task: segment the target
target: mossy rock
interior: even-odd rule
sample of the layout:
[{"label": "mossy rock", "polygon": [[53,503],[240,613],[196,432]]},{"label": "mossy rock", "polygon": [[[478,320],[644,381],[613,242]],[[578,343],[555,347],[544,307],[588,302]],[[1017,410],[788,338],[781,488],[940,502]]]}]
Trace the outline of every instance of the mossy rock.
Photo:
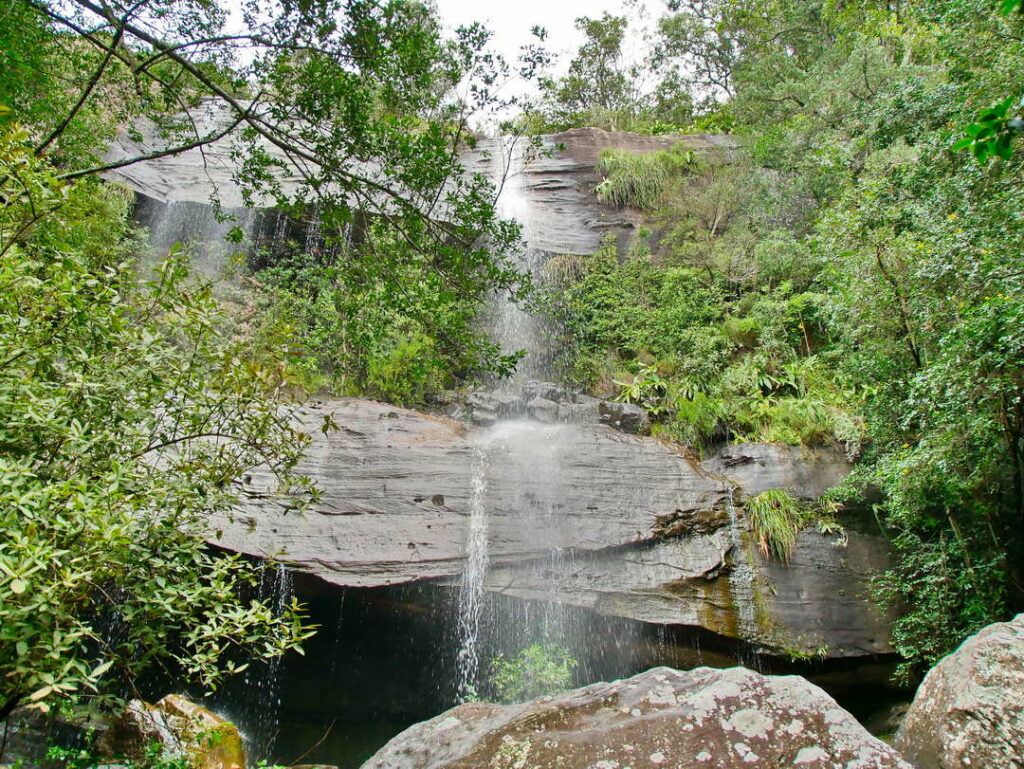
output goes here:
[{"label": "mossy rock", "polygon": [[168,695],[154,705],[133,699],[124,711],[99,740],[98,749],[107,757],[141,758],[149,745],[155,742],[162,746],[165,759],[187,758],[190,765],[196,769],[245,769],[247,762],[242,738],[234,724],[203,707],[180,695]]}]

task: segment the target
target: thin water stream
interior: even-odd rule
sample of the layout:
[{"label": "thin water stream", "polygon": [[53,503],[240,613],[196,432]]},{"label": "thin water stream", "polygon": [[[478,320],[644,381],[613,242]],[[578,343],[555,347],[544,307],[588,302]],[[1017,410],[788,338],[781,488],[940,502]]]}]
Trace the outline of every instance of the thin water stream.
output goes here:
[{"label": "thin water stream", "polygon": [[[471,506],[465,543],[465,562],[458,594],[458,700],[463,701],[487,691],[491,663],[484,654],[510,656],[540,644],[583,657],[595,634],[605,634],[627,657],[634,650],[633,632],[620,622],[610,636],[611,625],[597,616],[571,611],[559,600],[557,575],[569,574],[575,552],[561,543],[573,542],[572,528],[581,524],[565,506],[562,471],[573,442],[572,425],[546,424],[517,417],[504,419],[476,433],[471,472]],[[530,382],[551,382],[554,378],[552,339],[546,318],[511,301],[506,295],[495,295],[488,315],[490,335],[500,344],[503,353],[526,352],[512,378],[499,385],[508,392],[522,391]],[[524,244],[516,267],[541,281],[548,254],[531,246],[532,224],[530,203],[527,193],[528,156],[522,147],[514,145],[506,153],[499,150],[491,160],[492,178],[500,193],[497,205],[499,215],[520,222]],[[487,595],[502,588],[489,583],[488,568],[504,559],[517,561],[515,568],[543,576],[530,582],[544,586],[518,608]],[[576,683],[591,683],[592,666],[584,662],[576,667]],[[503,518],[497,526],[491,519],[494,508],[514,509],[512,519]]]}]

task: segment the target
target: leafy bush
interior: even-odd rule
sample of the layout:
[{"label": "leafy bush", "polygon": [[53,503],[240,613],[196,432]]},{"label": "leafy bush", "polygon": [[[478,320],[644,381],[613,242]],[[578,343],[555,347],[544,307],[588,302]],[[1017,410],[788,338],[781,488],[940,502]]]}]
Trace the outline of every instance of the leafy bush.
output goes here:
[{"label": "leafy bush", "polygon": [[605,177],[596,187],[595,192],[600,200],[614,205],[650,211],[658,205],[671,181],[695,167],[695,153],[679,148],[648,153],[636,153],[625,150],[613,149],[604,150],[599,157],[598,169]]},{"label": "leafy bush", "polygon": [[261,361],[247,345],[225,335],[226,321],[207,288],[189,279],[186,256],[173,251],[151,281],[141,286],[130,255],[138,244],[129,226],[127,197],[98,182],[62,184],[46,162],[32,156],[25,134],[17,129],[0,135],[0,409],[0,718],[22,703],[47,711],[52,703],[122,692],[147,667],[159,663],[211,688],[244,665],[237,652],[277,657],[309,635],[296,605],[278,615],[268,603],[243,599],[260,570],[239,558],[219,556],[208,547],[211,514],[225,512],[238,504],[235,480],[252,467],[270,466],[299,508],[307,498],[308,482],[292,471],[309,437],[291,428],[286,405],[278,397],[288,383],[278,366]]},{"label": "leafy bush", "polygon": [[524,648],[516,656],[509,658],[500,655],[492,661],[490,684],[497,701],[506,703],[523,702],[543,695],[561,692],[571,687],[573,679],[573,672],[578,663],[567,649],[549,641],[544,641]]}]

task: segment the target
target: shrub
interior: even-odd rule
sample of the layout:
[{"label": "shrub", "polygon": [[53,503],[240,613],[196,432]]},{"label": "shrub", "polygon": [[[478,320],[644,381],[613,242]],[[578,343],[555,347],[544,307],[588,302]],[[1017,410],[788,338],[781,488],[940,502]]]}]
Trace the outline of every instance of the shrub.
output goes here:
[{"label": "shrub", "polygon": [[497,701],[508,703],[526,701],[543,695],[556,693],[566,690],[572,685],[573,673],[578,663],[567,649],[553,642],[546,641],[523,648],[515,657],[510,658],[500,655],[494,659],[491,665],[491,677],[490,684]]},{"label": "shrub", "polygon": [[610,149],[601,152],[598,168],[605,177],[594,190],[600,200],[619,206],[647,210],[655,208],[661,200],[672,178],[687,171],[695,165],[695,157],[692,151],[673,148],[649,153],[635,153],[624,150]]}]

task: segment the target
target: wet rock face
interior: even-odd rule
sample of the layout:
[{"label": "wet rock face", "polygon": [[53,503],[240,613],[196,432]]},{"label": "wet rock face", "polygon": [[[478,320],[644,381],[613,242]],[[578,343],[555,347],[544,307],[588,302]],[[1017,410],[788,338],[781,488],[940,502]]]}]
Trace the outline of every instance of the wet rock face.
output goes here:
[{"label": "wet rock face", "polygon": [[[548,253],[592,254],[608,232],[614,233],[624,248],[642,222],[640,213],[598,203],[592,192],[601,179],[596,167],[600,153],[609,147],[635,152],[646,152],[666,148],[679,143],[699,153],[727,150],[735,146],[731,137],[718,135],[654,136],[581,128],[542,137],[546,152],[527,163],[518,178],[509,181],[519,187],[531,211],[530,233],[531,247]],[[205,205],[215,198],[227,209],[239,209],[244,205],[232,152],[234,141],[230,135],[203,148],[114,169],[105,176],[123,183],[150,200],[162,203],[192,202]],[[111,162],[146,155],[167,146],[155,125],[142,120],[132,137],[122,133],[112,143],[103,159]],[[474,150],[464,149],[460,160],[468,172],[494,176],[496,159],[506,150],[486,138]],[[228,127],[232,117],[222,105],[208,100],[193,112],[193,120],[201,134],[213,134]],[[290,192],[298,186],[299,174],[281,171],[278,176],[284,192]],[[277,147],[267,144],[262,148],[288,168],[290,162]],[[373,177],[375,168],[366,164],[358,170]],[[265,198],[260,204],[271,205]]]},{"label": "wet rock face", "polygon": [[[851,657],[888,653],[888,621],[868,601],[867,579],[888,564],[884,538],[851,530],[846,546],[811,529],[801,533],[789,566],[765,562],[753,546],[736,549],[728,507],[729,487],[725,480],[710,474],[678,447],[652,438],[627,434],[602,423],[595,408],[588,423],[505,421],[493,426],[478,426],[364,400],[344,399],[307,407],[300,418],[314,439],[299,470],[314,478],[324,498],[301,516],[270,498],[271,478],[257,472],[244,480],[245,505],[233,514],[215,522],[218,546],[258,556],[275,555],[338,586],[375,587],[428,579],[454,589],[460,582],[473,497],[475,461],[483,481],[480,503],[486,512],[489,555],[486,589],[512,598],[551,601],[645,623],[702,627],[729,638],[748,640],[771,649]],[[537,400],[566,405],[554,386],[538,386],[534,392],[499,402],[501,408],[522,408]],[[752,565],[752,579],[737,580],[734,566],[744,558]],[[326,436],[318,430],[328,412],[341,429]]]},{"label": "wet rock face", "polygon": [[837,447],[806,448],[779,444],[756,444],[744,443],[727,445],[713,452],[702,463],[703,468],[714,474],[727,477],[739,487],[745,496],[753,496],[770,489],[786,489],[799,499],[815,500],[828,489],[840,483],[849,472],[851,463]]},{"label": "wet rock face", "polygon": [[402,732],[363,765],[363,769],[590,769],[736,767],[759,767],[911,769],[892,748],[872,736],[822,690],[798,676],[768,677],[740,667],[723,670],[700,668],[687,672],[661,667],[621,681],[596,684],[553,697],[545,697],[520,705],[464,704]]},{"label": "wet rock face", "polygon": [[920,769],[948,769],[975,768],[1010,769],[1024,766],[1024,613],[1010,622],[991,625],[969,638],[954,652],[945,658],[927,675],[903,721],[894,743],[904,756]]},{"label": "wet rock face", "polygon": [[[664,149],[680,144],[697,153],[723,152],[736,147],[733,138],[721,135],[654,136],[584,127],[542,137],[545,152],[527,162],[518,179],[513,179],[530,210],[529,237],[531,247],[548,253],[586,255],[594,253],[607,233],[615,234],[620,248],[625,249],[643,223],[643,216],[637,212],[599,203],[592,192],[601,180],[597,165],[601,152],[612,148],[637,153],[644,153]],[[490,142],[484,141],[477,152],[463,154],[463,161],[470,170],[486,172],[491,166],[485,154],[498,152]]]},{"label": "wet rock face", "polygon": [[459,414],[478,426],[489,426],[503,420],[523,418],[546,424],[568,423],[582,425],[606,425],[622,432],[638,435],[647,435],[650,431],[650,420],[646,411],[638,405],[605,400],[574,392],[555,384],[546,382],[529,382],[516,389],[510,390],[479,391],[471,393]]},{"label": "wet rock face", "polygon": [[[626,434],[601,424],[547,424],[525,421],[475,428],[464,423],[360,399],[341,399],[302,411],[302,428],[313,434],[313,441],[299,469],[314,478],[323,492],[323,500],[300,517],[268,498],[272,480],[268,474],[252,473],[243,486],[247,504],[229,518],[216,522],[223,535],[216,543],[234,550],[256,554],[275,553],[337,585],[366,587],[461,574],[473,486],[474,449],[482,450],[489,547],[492,564],[537,559],[553,547],[585,554],[655,541],[657,517],[677,510],[720,508],[727,491],[725,484],[704,474],[682,452],[660,441]],[[328,412],[341,428],[326,436],[317,430]]]}]

